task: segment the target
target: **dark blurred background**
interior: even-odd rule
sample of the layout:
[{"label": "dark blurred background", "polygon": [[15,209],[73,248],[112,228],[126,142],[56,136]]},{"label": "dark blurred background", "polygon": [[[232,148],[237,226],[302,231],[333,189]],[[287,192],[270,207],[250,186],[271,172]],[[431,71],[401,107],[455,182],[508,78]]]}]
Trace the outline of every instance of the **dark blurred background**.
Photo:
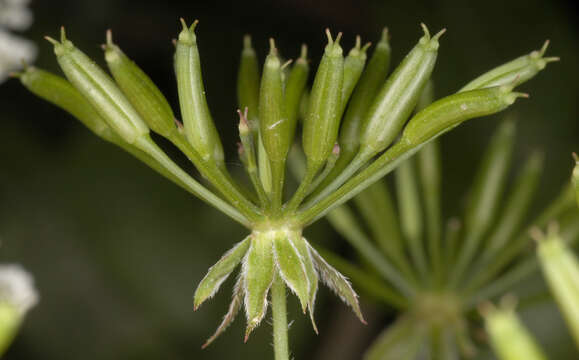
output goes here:
[{"label": "dark blurred background", "polygon": [[[201,352],[200,345],[214,330],[226,310],[231,290],[230,279],[215,299],[193,313],[192,296],[196,284],[220,255],[245,235],[245,230],[156,174],[120,150],[96,138],[71,117],[28,93],[15,79],[0,85],[0,261],[22,263],[35,277],[41,300],[32,311],[6,359],[210,359],[271,357],[270,325],[265,321],[245,346],[242,341],[243,316],[210,348]],[[268,37],[274,36],[285,57],[297,57],[300,43],[307,42],[315,66],[325,43],[324,28],[345,32],[343,44],[349,49],[358,33],[366,41],[376,41],[383,26],[390,27],[394,64],[398,63],[421,35],[419,23],[424,21],[433,32],[446,27],[434,76],[438,96],[448,95],[479,74],[503,62],[540,47],[545,39],[552,39],[548,54],[563,58],[521,88],[532,97],[518,101],[511,111],[518,119],[519,132],[514,165],[536,147],[544,150],[548,162],[534,209],[545,204],[568,178],[572,164],[570,153],[579,150],[578,108],[579,80],[577,2],[533,0],[446,1],[240,1],[229,3],[214,1],[38,0],[31,2],[36,21],[25,36],[39,43],[38,67],[58,72],[51,46],[41,38],[45,35],[56,36],[60,25],[66,26],[70,40],[101,63],[105,29],[113,29],[116,43],[148,73],[178,110],[172,63],[173,49],[171,41],[179,32],[178,18],[199,19],[198,36],[208,100],[227,151],[230,168],[238,172],[241,168],[236,156],[235,84],[242,34],[251,33],[259,56],[265,56]],[[297,359],[354,359],[392,317],[388,310],[364,302],[369,326],[360,325],[349,311],[323,287],[316,311],[321,334],[316,336],[290,296],[291,346]],[[445,215],[457,215],[483,149],[500,116],[471,121],[443,137]],[[305,232],[311,241],[347,254],[350,250],[323,220]]]}]

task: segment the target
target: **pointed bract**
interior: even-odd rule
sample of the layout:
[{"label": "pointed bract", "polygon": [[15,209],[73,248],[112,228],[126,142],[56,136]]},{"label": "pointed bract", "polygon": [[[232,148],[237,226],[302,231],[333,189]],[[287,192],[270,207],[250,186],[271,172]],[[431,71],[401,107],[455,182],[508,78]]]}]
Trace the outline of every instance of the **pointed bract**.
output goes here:
[{"label": "pointed bract", "polygon": [[358,301],[358,295],[356,294],[348,280],[340,273],[326,262],[317,252],[312,246],[308,245],[316,268],[324,284],[336,293],[342,300],[344,302],[349,305],[362,323],[366,324],[360,309]]},{"label": "pointed bract", "polygon": [[309,245],[306,239],[301,237],[293,242],[303,260],[305,266],[306,272],[309,282],[309,290],[308,307],[311,320],[314,331],[318,334],[318,330],[314,318],[314,308],[318,287],[318,282],[319,278],[312,259],[312,256],[309,249]]},{"label": "pointed bract", "polygon": [[233,292],[232,300],[229,307],[228,311],[224,317],[221,323],[218,327],[213,335],[202,345],[202,349],[204,349],[208,346],[219,336],[223,333],[234,320],[240,309],[243,302],[243,283],[242,278],[243,277],[239,276],[236,282]]},{"label": "pointed bract", "polygon": [[297,236],[293,236],[288,232],[279,232],[277,237],[274,240],[274,257],[275,263],[280,275],[289,288],[299,299],[302,307],[302,311],[305,312],[309,302],[309,281],[304,261],[295,244],[296,238],[299,240],[301,238],[298,233]]},{"label": "pointed bract", "polygon": [[252,239],[251,244],[246,256],[243,261],[242,271],[245,303],[245,309],[248,322],[245,337],[246,342],[250,334],[260,323],[266,314],[268,303],[267,296],[273,280],[274,275],[273,246],[269,238],[252,235]]},{"label": "pointed bract", "polygon": [[194,295],[194,308],[195,310],[206,300],[214,296],[221,285],[240,262],[246,254],[250,244],[250,237],[248,237],[234,246],[234,247],[224,254],[222,258],[214,265],[210,268],[206,276],[201,281]]}]

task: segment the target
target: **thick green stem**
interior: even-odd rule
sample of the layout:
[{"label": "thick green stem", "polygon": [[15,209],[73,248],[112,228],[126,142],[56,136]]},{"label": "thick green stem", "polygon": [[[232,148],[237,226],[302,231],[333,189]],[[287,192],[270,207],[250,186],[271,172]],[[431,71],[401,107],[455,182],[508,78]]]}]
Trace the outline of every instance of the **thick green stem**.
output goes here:
[{"label": "thick green stem", "polygon": [[282,279],[276,275],[271,290],[271,300],[273,324],[273,335],[275,360],[289,360],[288,331],[286,297],[286,293],[285,286]]}]

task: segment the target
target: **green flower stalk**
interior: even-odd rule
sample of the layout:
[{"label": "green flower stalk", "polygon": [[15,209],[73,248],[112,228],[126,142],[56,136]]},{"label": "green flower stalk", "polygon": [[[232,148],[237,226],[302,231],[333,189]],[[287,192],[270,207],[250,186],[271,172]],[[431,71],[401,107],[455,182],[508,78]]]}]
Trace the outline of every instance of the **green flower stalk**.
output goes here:
[{"label": "green flower stalk", "polygon": [[[208,271],[194,294],[194,309],[216,294],[222,284],[237,268],[241,269],[235,283],[231,305],[221,324],[205,346],[214,341],[243,309],[247,319],[246,339],[265,317],[271,300],[273,316],[275,358],[289,359],[285,294],[287,288],[298,297],[303,312],[309,312],[315,332],[314,310],[319,281],[328,286],[364,321],[356,295],[348,280],[325,261],[302,235],[305,227],[374,183],[423,146],[430,149],[430,141],[469,119],[502,111],[524,94],[514,92],[514,87],[536,74],[549,60],[543,57],[544,50],[529,59],[506,64],[488,73],[471,89],[440,99],[410,117],[433,71],[442,31],[432,36],[423,24],[424,35],[389,78],[390,48],[386,29],[366,65],[368,46],[358,36],[354,46],[344,58],[340,33],[334,38],[327,29],[328,42],[310,88],[308,82],[310,68],[305,45],[297,61],[281,63],[273,38],[261,72],[249,36],[244,37],[237,85],[240,144],[237,151],[253,187],[250,191],[233,179],[227,168],[222,143],[205,95],[195,21],[190,27],[182,20],[182,29],[175,44],[174,64],[181,112],[176,113],[151,79],[115,44],[109,30],[103,50],[112,78],[71,42],[62,29],[60,41],[49,38],[65,78],[31,67],[17,75],[25,87],[38,96],[58,106],[77,118],[99,137],[124,149],[170,180],[247,228],[250,234],[230,250]],[[415,226],[409,222],[395,234],[387,227],[376,228],[381,246],[403,274],[399,276],[395,267],[381,262],[382,271],[391,275],[405,295],[416,294],[418,277],[405,262],[402,238]],[[286,194],[286,163],[297,136],[300,117],[302,121],[301,142],[305,157],[303,177],[293,195]],[[185,155],[211,187],[206,186],[181,168],[159,148],[150,135],[151,131],[163,136]],[[385,200],[377,205],[381,210],[394,212],[392,204]],[[403,191],[410,199],[418,184]],[[434,193],[438,192],[436,184],[421,184]],[[405,209],[409,221],[417,210]],[[364,213],[372,214],[372,206],[365,204]],[[418,246],[421,234],[412,234]],[[416,260],[428,265],[421,254]],[[424,228],[430,233],[434,228],[432,224]],[[391,233],[398,240],[390,242]],[[412,170],[404,175],[412,178]]]},{"label": "green flower stalk", "polygon": [[[319,250],[329,261],[353,280],[354,284],[375,300],[401,311],[399,319],[382,333],[366,353],[365,359],[419,359],[429,354],[432,358],[449,359],[472,355],[475,349],[470,329],[477,327],[475,310],[477,306],[501,296],[519,282],[536,272],[540,264],[575,336],[577,325],[576,261],[569,247],[579,240],[579,213],[575,207],[575,194],[570,184],[565,185],[559,196],[533,221],[524,221],[542,174],[543,155],[535,151],[521,166],[512,187],[506,190],[505,182],[513,149],[515,130],[513,121],[508,119],[497,128],[475,179],[463,219],[451,218],[443,232],[441,213],[441,163],[438,157],[438,142],[432,142],[420,150],[416,156],[406,160],[395,171],[398,209],[394,204],[390,191],[384,182],[377,182],[356,197],[354,203],[359,215],[349,206],[338,207],[328,214],[328,220],[359,254],[366,265],[365,270],[331,253]],[[539,259],[530,248],[529,229],[545,227],[550,221],[559,221],[562,230],[556,235],[539,236]],[[515,332],[511,317],[498,315],[489,327],[497,334],[508,327]],[[501,349],[515,337],[493,345]],[[426,87],[423,97],[430,97]]]}]

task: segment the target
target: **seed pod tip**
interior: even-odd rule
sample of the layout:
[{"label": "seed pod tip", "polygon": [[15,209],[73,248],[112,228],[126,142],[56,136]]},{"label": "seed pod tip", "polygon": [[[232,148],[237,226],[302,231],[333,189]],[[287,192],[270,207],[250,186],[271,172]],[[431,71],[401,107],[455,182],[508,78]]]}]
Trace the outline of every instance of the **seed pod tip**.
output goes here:
[{"label": "seed pod tip", "polygon": [[370,47],[372,44],[371,42],[367,42],[361,49],[361,52],[365,53]]},{"label": "seed pod tip", "polygon": [[540,243],[545,237],[545,235],[538,226],[534,226],[530,228],[528,232],[529,235],[535,242]]},{"label": "seed pod tip", "polygon": [[550,44],[550,40],[548,38],[544,43],[539,52],[540,57],[542,57],[546,52]]},{"label": "seed pod tip", "polygon": [[361,39],[360,35],[356,35],[355,43],[355,47],[354,48],[359,51],[361,50]]},{"label": "seed pod tip", "polygon": [[251,35],[247,34],[245,34],[243,38],[243,45],[244,49],[251,49],[252,47],[252,42]]},{"label": "seed pod tip", "polygon": [[277,49],[276,47],[274,38],[270,38],[269,40],[270,48],[269,55],[277,56]]},{"label": "seed pod tip", "polygon": [[113,40],[112,34],[112,30],[111,29],[107,29],[106,32],[106,44],[107,46],[111,46],[114,45]]},{"label": "seed pod tip", "polygon": [[331,33],[329,28],[326,28],[325,31],[328,41],[328,45],[334,44],[333,43],[333,41]]},{"label": "seed pod tip", "polygon": [[60,42],[53,38],[49,36],[44,36],[45,41],[46,40],[55,46],[60,45]]},{"label": "seed pod tip", "polygon": [[308,51],[307,46],[306,44],[302,44],[301,48],[300,57],[299,59],[302,60],[307,61],[307,53]]},{"label": "seed pod tip", "polygon": [[422,23],[420,24],[424,33],[424,35],[427,41],[430,40],[431,36],[430,35],[429,29],[427,27],[424,23]]},{"label": "seed pod tip", "polygon": [[293,61],[293,59],[291,59],[287,60],[283,65],[282,63],[281,70],[283,70],[289,66]]},{"label": "seed pod tip", "polygon": [[440,38],[447,30],[448,29],[444,28],[439,31],[439,32],[434,35],[432,39],[435,40],[439,40]]},{"label": "seed pod tip", "polygon": [[60,29],[60,33],[61,43],[63,43],[67,40],[66,35],[65,27],[63,26],[61,26]]},{"label": "seed pod tip", "polygon": [[390,34],[389,36],[389,31],[387,27],[384,27],[382,31],[381,37],[380,41],[386,42],[389,40]]},{"label": "seed pod tip", "polygon": [[576,163],[579,163],[579,155],[577,153],[573,152],[572,155]]}]

